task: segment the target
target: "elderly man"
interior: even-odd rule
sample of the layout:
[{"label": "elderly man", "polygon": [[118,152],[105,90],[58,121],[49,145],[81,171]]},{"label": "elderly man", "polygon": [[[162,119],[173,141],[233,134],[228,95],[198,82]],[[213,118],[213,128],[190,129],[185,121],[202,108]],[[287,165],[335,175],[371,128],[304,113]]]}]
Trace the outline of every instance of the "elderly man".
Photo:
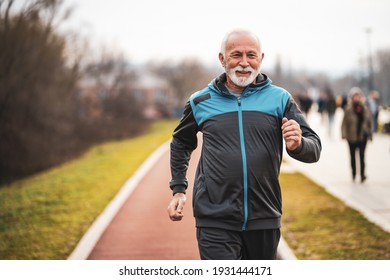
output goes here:
[{"label": "elderly man", "polygon": [[285,90],[272,84],[271,80],[264,74],[260,73],[261,63],[264,57],[259,39],[251,32],[243,30],[236,30],[227,34],[222,43],[219,59],[226,72],[210,83],[207,87],[191,96],[186,105],[180,123],[174,131],[171,146],[171,167],[172,179],[169,184],[173,192],[173,198],[168,207],[168,213],[171,221],[180,221],[183,217],[183,208],[186,201],[185,195],[187,187],[186,173],[191,153],[197,146],[197,132],[202,132],[203,136],[202,154],[197,169],[193,192],[193,207],[197,230],[198,245],[201,259],[275,259],[280,235],[280,225],[282,210],[281,192],[279,182],[279,174],[283,151],[283,138],[288,154],[293,158],[303,162],[311,163],[319,160],[321,149],[321,142],[316,133],[310,128],[290,94]]}]

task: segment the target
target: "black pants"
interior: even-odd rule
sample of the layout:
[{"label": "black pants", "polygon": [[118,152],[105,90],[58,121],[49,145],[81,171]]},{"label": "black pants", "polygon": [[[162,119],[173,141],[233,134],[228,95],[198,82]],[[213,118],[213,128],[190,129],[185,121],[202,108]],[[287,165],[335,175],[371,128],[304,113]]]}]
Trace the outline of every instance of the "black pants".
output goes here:
[{"label": "black pants", "polygon": [[280,230],[278,229],[259,230],[247,231],[232,231],[215,228],[197,228],[197,237],[200,256],[202,260],[272,260],[276,259],[277,249],[280,237]]},{"label": "black pants", "polygon": [[350,153],[351,166],[353,179],[355,179],[356,175],[356,153],[357,149],[359,151],[360,169],[360,174],[362,179],[366,177],[365,174],[365,152],[367,141],[362,141],[354,142],[348,141]]}]

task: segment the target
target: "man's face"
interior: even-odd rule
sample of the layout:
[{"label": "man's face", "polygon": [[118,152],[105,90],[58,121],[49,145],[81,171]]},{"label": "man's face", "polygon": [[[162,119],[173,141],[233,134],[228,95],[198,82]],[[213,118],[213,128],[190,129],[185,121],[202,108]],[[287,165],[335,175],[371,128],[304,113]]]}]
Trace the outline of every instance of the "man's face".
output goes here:
[{"label": "man's face", "polygon": [[260,71],[260,67],[264,54],[261,52],[259,44],[257,40],[248,34],[232,34],[229,38],[226,44],[225,56],[221,53],[219,57],[226,71],[229,80],[238,87],[243,88],[253,82]]}]

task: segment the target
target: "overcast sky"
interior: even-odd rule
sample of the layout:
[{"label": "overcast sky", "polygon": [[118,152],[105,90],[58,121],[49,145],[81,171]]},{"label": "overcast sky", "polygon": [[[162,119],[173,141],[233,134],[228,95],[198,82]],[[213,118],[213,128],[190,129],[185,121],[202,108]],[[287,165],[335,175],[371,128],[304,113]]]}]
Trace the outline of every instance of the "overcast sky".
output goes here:
[{"label": "overcast sky", "polygon": [[[324,71],[331,75],[336,75],[355,70],[359,67],[359,58],[367,56],[369,40],[372,52],[385,48],[390,48],[390,0],[266,0],[200,0],[194,1],[174,0],[65,0],[65,6],[74,6],[74,11],[69,23],[82,34],[90,36],[96,46],[103,42],[124,52],[134,63],[142,63],[151,60],[179,60],[185,57],[195,57],[208,64],[217,63],[221,40],[227,31],[236,28],[252,29],[261,39],[265,56],[263,63],[263,68],[273,69],[277,55],[281,57],[283,66],[310,71]],[[365,31],[368,27],[372,30],[369,36]]]}]

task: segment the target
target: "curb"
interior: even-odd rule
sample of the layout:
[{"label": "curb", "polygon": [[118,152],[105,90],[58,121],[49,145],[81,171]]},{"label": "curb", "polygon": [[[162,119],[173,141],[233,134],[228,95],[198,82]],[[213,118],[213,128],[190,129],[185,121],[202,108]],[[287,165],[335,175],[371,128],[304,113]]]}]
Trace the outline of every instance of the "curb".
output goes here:
[{"label": "curb", "polygon": [[280,260],[297,260],[297,258],[293,252],[290,248],[285,240],[284,240],[282,236],[281,236],[278,247],[277,252],[277,259]]}]

